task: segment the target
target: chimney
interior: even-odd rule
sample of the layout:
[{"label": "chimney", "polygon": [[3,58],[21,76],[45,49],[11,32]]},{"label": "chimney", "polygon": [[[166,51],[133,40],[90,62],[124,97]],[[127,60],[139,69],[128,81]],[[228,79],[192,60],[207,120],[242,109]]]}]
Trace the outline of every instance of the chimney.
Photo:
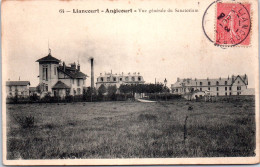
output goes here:
[{"label": "chimney", "polygon": [[91,88],[94,88],[94,65],[93,64],[94,58],[89,59],[91,60]]},{"label": "chimney", "polygon": [[178,82],[180,82],[180,78],[178,76],[177,81]]},{"label": "chimney", "polygon": [[65,62],[63,62],[63,71],[65,71],[66,65],[65,67]]},{"label": "chimney", "polygon": [[76,70],[76,66],[75,62],[71,64],[71,69]]},{"label": "chimney", "polygon": [[77,70],[80,71],[80,64],[77,65]]}]

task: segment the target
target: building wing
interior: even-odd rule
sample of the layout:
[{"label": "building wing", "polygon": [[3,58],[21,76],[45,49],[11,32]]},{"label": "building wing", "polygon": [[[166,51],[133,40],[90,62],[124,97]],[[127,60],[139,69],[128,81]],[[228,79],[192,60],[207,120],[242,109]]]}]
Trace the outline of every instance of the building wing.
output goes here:
[{"label": "building wing", "polygon": [[67,85],[61,81],[59,81],[51,88],[54,89],[70,89],[70,86]]}]

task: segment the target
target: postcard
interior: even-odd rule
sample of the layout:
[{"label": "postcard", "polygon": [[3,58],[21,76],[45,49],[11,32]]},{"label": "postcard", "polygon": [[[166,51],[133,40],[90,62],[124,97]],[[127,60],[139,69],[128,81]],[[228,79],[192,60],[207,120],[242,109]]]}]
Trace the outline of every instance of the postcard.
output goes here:
[{"label": "postcard", "polygon": [[66,0],[39,1],[22,0],[4,0],[2,4],[2,113],[3,165],[162,165],[185,164],[259,164],[259,89],[258,0],[253,0],[139,0],[90,0],[86,1]]}]

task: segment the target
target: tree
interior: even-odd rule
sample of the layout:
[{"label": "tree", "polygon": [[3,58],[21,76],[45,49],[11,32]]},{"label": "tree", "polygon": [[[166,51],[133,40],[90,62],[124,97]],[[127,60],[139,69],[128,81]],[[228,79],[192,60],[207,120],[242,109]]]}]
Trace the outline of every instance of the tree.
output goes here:
[{"label": "tree", "polygon": [[107,92],[107,91],[106,87],[102,84],[98,89],[98,94],[101,95],[102,95]]},{"label": "tree", "polygon": [[107,89],[108,95],[110,95],[110,96],[114,94],[116,94],[117,89],[116,85],[112,85],[114,86],[109,86]]},{"label": "tree", "polygon": [[120,85],[119,89],[120,93],[123,93],[125,97],[126,100],[126,94],[131,92],[131,90],[130,85],[125,84],[127,85],[123,84],[121,85]]},{"label": "tree", "polygon": [[111,99],[112,100],[116,100],[116,93],[117,89],[116,85],[112,85],[114,86],[109,86],[107,89],[108,95]]}]

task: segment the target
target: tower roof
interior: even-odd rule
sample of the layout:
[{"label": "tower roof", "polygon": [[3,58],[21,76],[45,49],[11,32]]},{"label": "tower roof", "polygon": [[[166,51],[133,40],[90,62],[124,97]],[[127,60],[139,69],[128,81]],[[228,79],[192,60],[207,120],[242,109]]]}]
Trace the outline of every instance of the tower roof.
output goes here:
[{"label": "tower roof", "polygon": [[58,63],[61,61],[51,55],[51,53],[48,54],[48,55],[42,58],[37,60],[36,62],[40,62],[38,63],[45,62],[54,62]]}]

